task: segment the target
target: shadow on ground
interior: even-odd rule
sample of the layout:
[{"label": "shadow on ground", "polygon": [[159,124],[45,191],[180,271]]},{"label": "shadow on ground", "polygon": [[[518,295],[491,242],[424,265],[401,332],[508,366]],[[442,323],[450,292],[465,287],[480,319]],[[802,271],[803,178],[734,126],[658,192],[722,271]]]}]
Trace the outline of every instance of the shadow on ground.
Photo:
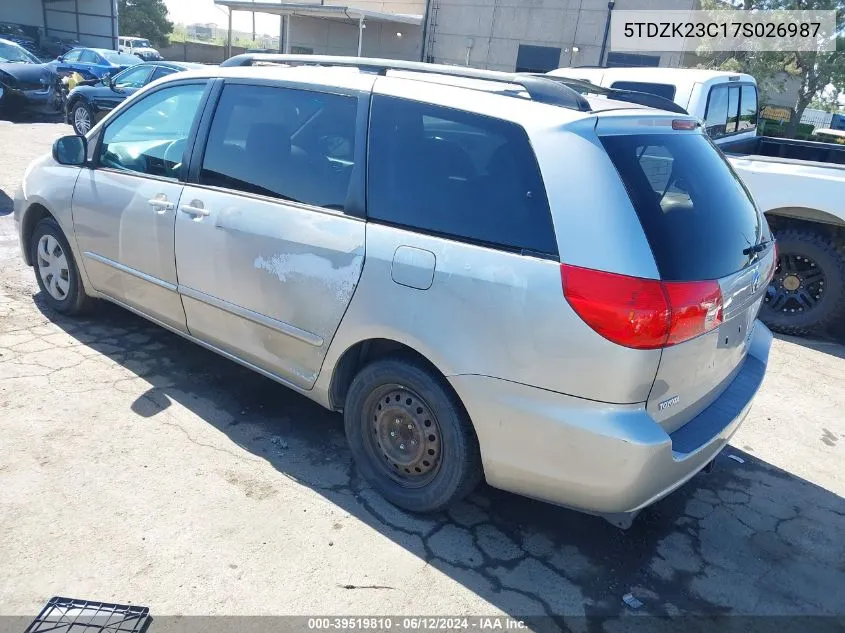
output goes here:
[{"label": "shadow on ground", "polygon": [[5,109],[0,109],[0,122],[4,121],[14,123],[52,123],[63,122],[64,118],[61,112],[29,110],[27,109],[21,109],[11,110],[7,108]]},{"label": "shadow on ground", "polygon": [[[341,416],[327,411],[299,395],[107,303],[93,317],[75,321],[49,312],[36,297],[42,312],[74,338],[108,356],[149,383],[149,389],[131,405],[137,415],[152,419],[175,401],[225,433],[233,444],[268,461],[280,474],[305,485],[502,610],[516,616],[556,616],[543,627],[603,630],[577,616],[615,617],[639,614],[845,615],[845,504],[839,496],[731,447],[718,460],[714,473],[698,476],[680,490],[643,512],[626,533],[601,520],[483,486],[447,514],[415,517],[390,506],[359,479],[346,448]],[[630,591],[645,604],[635,611],[621,601]],[[642,618],[623,618],[629,623]]]}]

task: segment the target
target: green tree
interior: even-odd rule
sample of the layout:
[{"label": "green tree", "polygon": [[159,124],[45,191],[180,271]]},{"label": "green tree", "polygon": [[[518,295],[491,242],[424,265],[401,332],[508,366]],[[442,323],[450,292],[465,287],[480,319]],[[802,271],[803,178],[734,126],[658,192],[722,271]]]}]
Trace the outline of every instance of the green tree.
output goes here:
[{"label": "green tree", "polygon": [[120,35],[145,37],[160,46],[167,46],[169,42],[169,36],[173,29],[173,23],[168,20],[168,12],[163,0],[118,0],[118,15]]},{"label": "green tree", "polygon": [[[706,67],[751,74],[757,81],[763,96],[783,91],[786,86],[798,87],[796,98],[792,108],[792,115],[786,130],[787,137],[794,138],[804,111],[815,99],[824,99],[825,89],[832,84],[837,93],[845,88],[845,38],[839,36],[835,52],[808,51],[804,52],[785,51],[771,52],[699,52]],[[845,0],[733,0],[728,7],[722,0],[704,0],[702,9],[730,8],[743,10],[768,9],[805,10],[837,10],[839,33],[843,33],[841,20],[845,12]]]},{"label": "green tree", "polygon": [[809,106],[811,108],[822,110],[833,113],[839,112],[839,103],[840,89],[835,86],[832,90],[826,90],[814,97]]}]

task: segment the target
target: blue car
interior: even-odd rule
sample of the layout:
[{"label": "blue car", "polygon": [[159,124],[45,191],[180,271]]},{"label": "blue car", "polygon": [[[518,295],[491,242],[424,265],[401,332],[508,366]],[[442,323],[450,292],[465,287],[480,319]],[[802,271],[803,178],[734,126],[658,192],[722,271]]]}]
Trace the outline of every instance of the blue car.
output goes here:
[{"label": "blue car", "polygon": [[66,76],[76,72],[83,76],[86,80],[95,79],[101,79],[107,75],[114,75],[123,70],[142,62],[140,58],[131,54],[121,53],[113,50],[94,48],[75,48],[58,57],[55,63],[57,73],[61,76]]}]

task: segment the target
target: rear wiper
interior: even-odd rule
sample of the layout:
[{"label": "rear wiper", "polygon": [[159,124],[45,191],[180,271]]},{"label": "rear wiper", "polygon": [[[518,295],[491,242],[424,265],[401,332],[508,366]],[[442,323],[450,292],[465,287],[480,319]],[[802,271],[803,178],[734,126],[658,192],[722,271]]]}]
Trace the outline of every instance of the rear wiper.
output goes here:
[{"label": "rear wiper", "polygon": [[771,240],[767,241],[763,241],[755,245],[748,247],[743,250],[743,255],[749,255],[761,252],[765,250],[771,242]]}]

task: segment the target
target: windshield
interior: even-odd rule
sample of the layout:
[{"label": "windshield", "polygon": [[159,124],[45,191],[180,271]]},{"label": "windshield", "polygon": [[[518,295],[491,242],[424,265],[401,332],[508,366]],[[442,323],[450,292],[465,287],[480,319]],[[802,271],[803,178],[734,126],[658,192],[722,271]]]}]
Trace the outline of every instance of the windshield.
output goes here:
[{"label": "windshield", "polygon": [[119,53],[115,51],[102,51],[101,55],[109,62],[116,65],[133,65],[141,62],[142,60],[135,55]]},{"label": "windshield", "polygon": [[140,48],[151,48],[151,44],[149,40],[145,39],[132,39],[128,41],[133,47]]},{"label": "windshield", "polygon": [[0,62],[5,62],[36,63],[34,64],[40,63],[37,58],[23,48],[12,43],[0,43]]}]

